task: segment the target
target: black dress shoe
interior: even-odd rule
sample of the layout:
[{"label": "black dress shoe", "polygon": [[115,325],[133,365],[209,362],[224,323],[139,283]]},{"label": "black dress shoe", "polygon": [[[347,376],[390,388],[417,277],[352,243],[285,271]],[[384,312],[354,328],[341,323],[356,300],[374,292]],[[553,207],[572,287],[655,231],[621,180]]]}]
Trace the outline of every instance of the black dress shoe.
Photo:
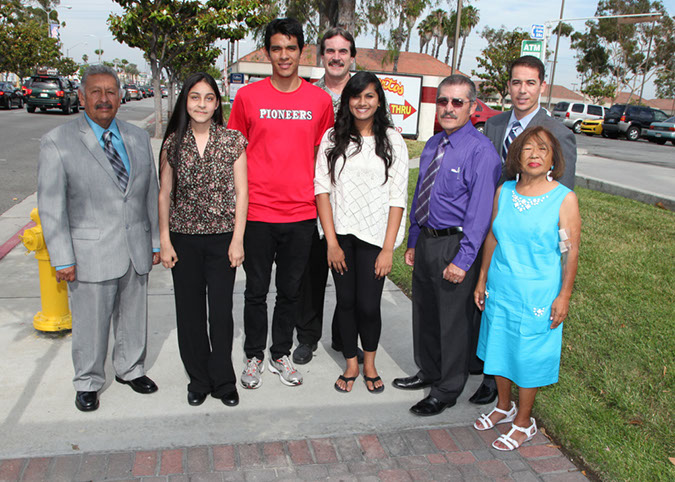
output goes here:
[{"label": "black dress shoe", "polygon": [[431,416],[441,414],[445,409],[455,405],[457,401],[443,402],[430,395],[422,400],[409,409],[414,414],[420,416]]},{"label": "black dress shoe", "polygon": [[475,393],[469,398],[469,402],[475,404],[481,405],[493,403],[497,397],[498,393],[496,387],[493,387],[487,384],[483,381]]},{"label": "black dress shoe", "polygon": [[308,363],[312,360],[313,356],[313,352],[317,349],[318,345],[316,343],[311,345],[310,344],[300,343],[294,351],[292,357],[294,363],[296,364],[303,365]]},{"label": "black dress shoe", "polygon": [[233,390],[233,391],[221,397],[221,400],[224,405],[231,407],[238,405],[239,401],[239,397],[238,393],[236,389]]},{"label": "black dress shoe", "polygon": [[120,383],[129,385],[132,389],[138,393],[144,394],[148,394],[156,392],[158,388],[154,381],[153,381],[148,377],[144,375],[144,376],[139,377],[132,380],[124,380],[117,376],[115,378],[116,381]]},{"label": "black dress shoe", "polygon": [[94,411],[99,408],[99,402],[96,391],[77,391],[76,395],[75,404],[78,409],[83,412]]},{"label": "black dress shoe", "polygon": [[421,379],[416,375],[408,377],[399,378],[393,379],[393,386],[398,389],[411,390],[421,389],[431,385],[431,382],[428,382]]},{"label": "black dress shoe", "polygon": [[198,406],[202,404],[205,400],[207,396],[207,394],[198,392],[188,391],[187,396],[187,400],[190,406]]}]

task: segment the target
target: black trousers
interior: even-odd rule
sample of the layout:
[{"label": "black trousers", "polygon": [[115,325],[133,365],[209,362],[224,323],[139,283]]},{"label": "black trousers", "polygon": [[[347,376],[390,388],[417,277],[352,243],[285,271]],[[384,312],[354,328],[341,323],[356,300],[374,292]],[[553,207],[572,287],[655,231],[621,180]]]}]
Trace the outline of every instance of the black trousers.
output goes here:
[{"label": "black trousers", "polygon": [[443,271],[459,251],[459,244],[462,234],[434,238],[422,231],[416,245],[412,287],[413,295],[413,341],[415,362],[419,368],[418,377],[433,384],[429,395],[445,402],[454,401],[461,393],[468,377],[469,364],[475,353],[470,350],[471,341],[474,330],[474,317],[475,309],[473,294],[479,270],[480,262],[474,262],[461,283],[455,284],[445,280],[442,275]]},{"label": "black trousers", "polygon": [[363,241],[352,235],[337,235],[338,242],[344,252],[347,270],[340,274],[333,270],[332,274],[335,282],[337,303],[336,312],[337,320],[343,344],[343,353],[346,359],[357,356],[357,338],[360,337],[363,351],[375,351],[378,347],[382,324],[380,307],[384,278],[376,279],[374,271],[376,259],[382,248]]},{"label": "black trousers", "polygon": [[171,241],[178,257],[178,261],[172,271],[174,287],[177,323],[177,334],[181,358],[190,379],[187,390],[202,393],[211,393],[216,397],[222,397],[235,389],[236,379],[231,358],[233,335],[232,299],[236,270],[230,267],[230,262],[227,254],[232,237],[232,233],[208,235],[190,235],[170,232]]},{"label": "black trousers", "polygon": [[315,219],[291,223],[272,223],[248,221],[244,237],[246,282],[244,316],[245,341],[244,348],[247,358],[257,357],[261,361],[264,357],[268,332],[267,297],[271,280],[272,264],[276,262],[276,275],[275,282],[277,293],[272,322],[272,342],[270,353],[274,360],[289,354],[293,343],[293,330],[298,310],[301,280],[307,263],[311,246],[312,234],[316,223]]},{"label": "black trousers", "polygon": [[[302,279],[301,294],[299,305],[299,312],[296,319],[296,327],[298,342],[302,344],[312,345],[317,344],[322,335],[324,306],[326,282],[328,277],[327,248],[325,239],[321,239],[315,227],[312,237],[312,243],[308,262]],[[338,347],[342,347],[342,345],[336,320],[336,311],[334,311],[332,322],[332,344]]]}]

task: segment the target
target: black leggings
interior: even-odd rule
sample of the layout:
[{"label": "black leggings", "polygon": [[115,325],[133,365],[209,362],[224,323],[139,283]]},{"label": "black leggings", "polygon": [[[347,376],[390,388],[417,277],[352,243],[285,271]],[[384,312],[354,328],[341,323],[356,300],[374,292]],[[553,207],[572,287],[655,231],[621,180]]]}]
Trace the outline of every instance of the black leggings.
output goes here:
[{"label": "black leggings", "polygon": [[178,341],[181,358],[190,379],[188,390],[201,393],[211,393],[216,397],[222,397],[236,388],[236,379],[231,359],[233,336],[232,298],[236,270],[230,267],[228,252],[233,233],[206,235],[179,234],[171,232],[171,242],[179,259],[172,271],[175,297]]},{"label": "black leggings", "polygon": [[336,316],[343,344],[343,353],[346,358],[356,357],[357,351],[357,337],[360,336],[362,346],[364,351],[376,351],[379,341],[382,323],[380,305],[384,282],[384,278],[377,280],[375,276],[375,261],[382,248],[363,241],[352,235],[337,235],[339,244],[344,253],[347,270],[341,275],[333,270],[337,301]]}]

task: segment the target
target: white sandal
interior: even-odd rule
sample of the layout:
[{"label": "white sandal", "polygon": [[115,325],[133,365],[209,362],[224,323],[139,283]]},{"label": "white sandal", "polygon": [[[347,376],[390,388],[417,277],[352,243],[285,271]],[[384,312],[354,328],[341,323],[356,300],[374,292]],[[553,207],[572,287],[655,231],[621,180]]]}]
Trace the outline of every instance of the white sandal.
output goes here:
[{"label": "white sandal", "polygon": [[[511,430],[507,434],[503,434],[492,443],[492,447],[501,451],[511,451],[516,449],[524,443],[531,440],[537,432],[536,422],[535,422],[534,418],[530,418],[531,424],[529,427],[525,428],[517,426],[513,423]],[[527,438],[520,443],[510,437],[516,430],[526,434]],[[494,444],[500,442],[507,447],[506,449]]]},{"label": "white sandal", "polygon": [[[515,402],[511,401],[511,408],[508,412],[495,407],[488,415],[483,414],[482,413],[480,417],[473,425],[474,428],[479,431],[484,431],[493,428],[495,424],[499,424],[510,423],[514,420],[517,414],[517,408]],[[494,424],[490,418],[490,416],[495,412],[505,415],[505,418],[501,419]],[[482,422],[482,426],[478,426],[478,422]]]}]

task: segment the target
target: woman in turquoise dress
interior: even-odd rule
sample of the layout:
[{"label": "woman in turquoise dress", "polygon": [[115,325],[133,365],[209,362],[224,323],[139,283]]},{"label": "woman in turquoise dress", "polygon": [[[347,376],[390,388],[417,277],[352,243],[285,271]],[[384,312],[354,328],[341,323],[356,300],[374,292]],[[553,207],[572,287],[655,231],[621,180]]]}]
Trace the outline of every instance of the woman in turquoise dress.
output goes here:
[{"label": "woman in turquoise dress", "polygon": [[[483,312],[477,354],[484,362],[484,373],[495,375],[498,391],[498,403],[493,411],[480,417],[473,426],[478,430],[487,430],[500,423],[512,423],[511,430],[494,441],[492,446],[499,450],[513,450],[533,437],[537,430],[531,411],[538,388],[558,382],[562,337],[562,322],[567,316],[570,298],[577,269],[581,223],[576,194],[556,181],[564,172],[564,161],[558,140],[545,128],[538,126],[527,129],[511,143],[505,166],[508,176],[517,180],[506,182],[497,190],[493,207],[493,223],[485,242],[481,269],[474,295],[477,306]],[[518,406],[511,399],[511,387],[514,382],[519,388]]]}]

